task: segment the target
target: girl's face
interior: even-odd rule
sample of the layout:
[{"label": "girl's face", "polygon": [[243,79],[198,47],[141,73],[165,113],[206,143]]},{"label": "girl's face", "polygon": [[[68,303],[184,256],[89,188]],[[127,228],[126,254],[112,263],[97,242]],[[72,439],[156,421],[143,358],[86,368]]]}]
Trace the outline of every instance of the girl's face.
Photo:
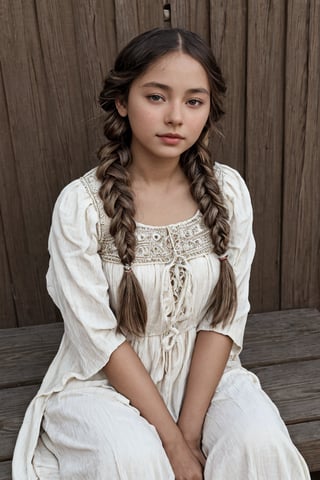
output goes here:
[{"label": "girl's face", "polygon": [[131,84],[127,101],[123,104],[119,99],[116,103],[119,114],[123,117],[127,116],[132,130],[132,139],[131,148],[133,159],[152,161],[179,159],[180,155],[195,143],[200,135],[209,115],[210,107],[210,87],[206,72],[199,62],[188,55],[180,52],[174,52],[166,55],[158,60]]}]

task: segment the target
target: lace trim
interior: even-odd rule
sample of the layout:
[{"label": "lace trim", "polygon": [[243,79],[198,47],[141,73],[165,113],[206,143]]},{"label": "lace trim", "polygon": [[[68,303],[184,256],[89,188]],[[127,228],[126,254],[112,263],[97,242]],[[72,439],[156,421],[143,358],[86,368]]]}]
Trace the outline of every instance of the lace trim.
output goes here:
[{"label": "lace trim", "polygon": [[[210,235],[203,222],[201,214],[200,213],[188,221],[171,226],[157,227],[152,227],[137,225],[136,232],[136,236],[137,240],[135,264],[167,263],[171,261],[176,257],[182,257],[187,260],[212,252],[212,244]],[[100,255],[104,261],[115,263],[119,263],[119,259],[112,235],[107,235],[102,239]]]},{"label": "lace trim", "polygon": [[[210,234],[203,222],[202,214],[198,211],[191,219],[170,225],[156,227],[137,223],[136,232],[135,232],[137,240],[135,265],[161,263],[165,264],[170,262],[175,258],[180,257],[187,260],[208,254],[213,251]],[[103,203],[99,196],[100,183],[96,176],[96,169],[92,169],[80,179],[89,194],[98,212],[99,216],[100,229],[99,236],[100,249],[99,253],[103,261],[113,263],[120,263],[120,261],[113,237],[109,234],[109,220],[104,210]]]},{"label": "lace trim", "polygon": [[91,198],[99,216],[99,243],[103,242],[103,239],[107,231],[107,227],[108,223],[106,213],[105,214],[103,203],[99,195],[99,191],[101,183],[96,176],[96,168],[92,169],[83,176],[79,178],[82,184]]}]

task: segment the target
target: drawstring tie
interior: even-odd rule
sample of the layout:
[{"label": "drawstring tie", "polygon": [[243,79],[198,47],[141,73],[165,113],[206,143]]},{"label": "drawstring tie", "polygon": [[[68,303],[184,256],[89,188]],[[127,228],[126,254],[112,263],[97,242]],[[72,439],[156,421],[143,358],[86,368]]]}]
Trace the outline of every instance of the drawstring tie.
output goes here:
[{"label": "drawstring tie", "polygon": [[175,344],[176,344],[177,338],[177,337],[180,333],[178,329],[175,326],[171,325],[165,333],[165,335],[162,339],[162,343],[163,349],[167,352],[171,351]]}]

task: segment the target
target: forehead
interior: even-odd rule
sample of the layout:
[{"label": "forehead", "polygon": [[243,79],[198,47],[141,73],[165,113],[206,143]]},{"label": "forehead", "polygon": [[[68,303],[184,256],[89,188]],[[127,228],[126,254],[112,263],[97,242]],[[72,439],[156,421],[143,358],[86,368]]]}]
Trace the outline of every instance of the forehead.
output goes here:
[{"label": "forehead", "polygon": [[201,88],[205,88],[209,91],[209,83],[207,74],[205,70],[199,62],[189,55],[181,52],[174,52],[167,54],[157,60],[140,76],[136,79],[136,83],[141,86],[145,83],[152,82],[156,82],[165,84],[174,88],[177,86],[186,88],[184,89]]}]

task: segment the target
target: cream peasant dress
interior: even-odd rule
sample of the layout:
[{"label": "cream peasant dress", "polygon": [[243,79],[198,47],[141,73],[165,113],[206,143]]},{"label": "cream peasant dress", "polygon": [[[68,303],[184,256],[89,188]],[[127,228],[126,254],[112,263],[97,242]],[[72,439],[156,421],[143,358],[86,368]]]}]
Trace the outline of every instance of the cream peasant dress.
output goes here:
[{"label": "cream peasant dress", "polygon": [[[13,480],[173,480],[174,476],[156,431],[125,398],[110,386],[102,370],[114,350],[125,340],[125,336],[116,332],[117,288],[123,272],[113,240],[108,231],[109,222],[98,194],[99,185],[94,169],[83,177],[74,181],[63,190],[55,205],[49,242],[50,262],[47,278],[48,291],[63,315],[65,330],[58,353],[49,368],[38,393],[29,406],[17,440],[13,462]],[[233,322],[224,328],[220,325],[212,329],[210,315],[206,314],[210,295],[218,279],[220,264],[212,249],[210,236],[199,211],[190,219],[171,225],[157,227],[136,223],[137,249],[133,269],[142,287],[148,306],[148,319],[145,337],[127,337],[153,379],[174,419],[178,418],[197,331],[217,331],[232,338],[233,346],[226,368],[206,415],[203,430],[203,450],[207,458],[204,474],[204,480],[302,480],[310,478],[306,464],[292,442],[275,406],[262,390],[256,376],[243,368],[239,359],[248,309],[248,283],[255,246],[252,234],[252,210],[248,191],[239,174],[228,166],[216,165],[215,169],[230,214],[231,238],[228,254],[236,276],[238,295],[238,308]]]}]

